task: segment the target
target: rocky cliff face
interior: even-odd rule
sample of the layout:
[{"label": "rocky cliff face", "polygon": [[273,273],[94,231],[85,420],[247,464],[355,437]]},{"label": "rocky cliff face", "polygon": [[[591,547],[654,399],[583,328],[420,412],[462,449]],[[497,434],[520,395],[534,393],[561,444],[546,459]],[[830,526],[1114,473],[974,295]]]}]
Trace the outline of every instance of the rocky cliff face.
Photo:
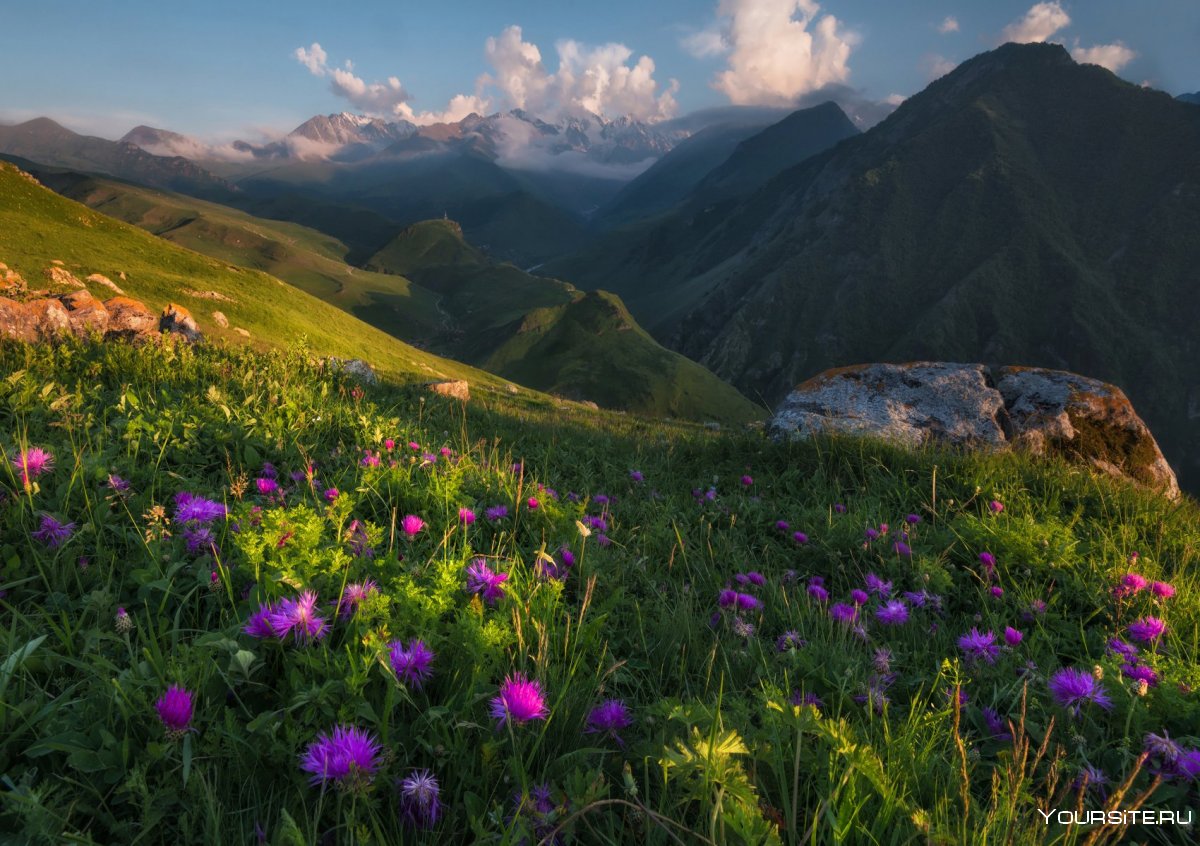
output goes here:
[{"label": "rocky cliff face", "polygon": [[1176,478],[1154,438],[1122,391],[1113,385],[1065,371],[1020,367],[989,367],[985,365],[936,362],[919,362],[904,364],[867,364],[828,370],[796,387],[781,403],[769,425],[775,436],[807,437],[823,433],[872,435],[915,448],[932,443],[972,449],[1021,449],[1036,455],[1057,455],[1158,490],[1175,499],[1180,494]]}]

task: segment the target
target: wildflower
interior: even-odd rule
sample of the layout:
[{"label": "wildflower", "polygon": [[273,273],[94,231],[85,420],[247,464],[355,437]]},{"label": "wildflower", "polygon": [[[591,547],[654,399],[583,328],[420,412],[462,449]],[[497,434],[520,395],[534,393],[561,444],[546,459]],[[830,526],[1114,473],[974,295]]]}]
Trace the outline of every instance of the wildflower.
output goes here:
[{"label": "wildflower", "polygon": [[778,520],[775,524],[775,530],[782,532],[786,532],[789,530],[790,526],[788,522],[784,520]]},{"label": "wildflower", "polygon": [[105,483],[108,488],[118,495],[123,495],[129,492],[131,487],[130,482],[115,474],[109,474]]},{"label": "wildflower", "polygon": [[902,600],[892,600],[876,610],[875,615],[877,620],[884,625],[901,625],[907,621],[909,617],[909,612],[907,607]]},{"label": "wildflower", "polygon": [[603,548],[606,548],[611,545],[612,541],[606,534],[601,533],[597,535],[596,540],[597,544]]},{"label": "wildflower", "polygon": [[343,590],[339,604],[340,608],[339,615],[343,617],[350,617],[357,609],[358,605],[370,596],[379,592],[379,585],[374,581],[369,579],[361,582],[348,583]]},{"label": "wildflower", "polygon": [[134,627],[133,621],[124,607],[119,607],[115,616],[115,629],[118,633],[123,634],[131,631]]},{"label": "wildflower", "polygon": [[972,628],[970,632],[960,637],[958,641],[958,646],[966,655],[969,661],[983,660],[990,664],[994,664],[1000,648],[995,643],[995,635],[990,630],[983,634],[976,628]]},{"label": "wildflower", "polygon": [[1010,647],[1014,647],[1020,644],[1023,639],[1023,633],[1010,626],[1007,626],[1004,631],[1003,636],[1006,644]]},{"label": "wildflower", "polygon": [[498,695],[491,700],[490,714],[498,723],[498,728],[509,722],[521,724],[534,720],[546,719],[549,712],[545,702],[545,695],[540,682],[528,680],[524,675],[518,673],[508,676],[499,688]]},{"label": "wildflower", "polygon": [[1183,748],[1164,731],[1162,736],[1151,733],[1147,733],[1144,739],[1144,750],[1149,756],[1152,761],[1152,769],[1169,776],[1176,772],[1178,762],[1183,754]]},{"label": "wildflower", "polygon": [[866,575],[865,580],[865,585],[868,592],[879,596],[885,598],[890,596],[893,588],[892,582],[885,581],[872,572]]},{"label": "wildflower", "polygon": [[527,501],[526,504],[529,510],[537,510],[540,504],[537,498],[530,496]]},{"label": "wildflower", "polygon": [[847,509],[845,505],[841,503],[835,503],[833,506],[833,511],[836,513],[841,514],[845,513]]},{"label": "wildflower", "polygon": [[922,518],[919,514],[911,513],[905,517],[905,522],[909,525],[916,525],[922,522]]},{"label": "wildflower", "polygon": [[62,523],[48,514],[43,514],[40,520],[39,528],[32,532],[31,536],[51,549],[58,548],[70,538],[77,525],[73,522]]},{"label": "wildflower", "polygon": [[1000,502],[993,499],[989,504],[989,510],[994,514],[998,514],[1004,511],[1004,505]]},{"label": "wildflower", "polygon": [[258,477],[255,481],[256,488],[261,495],[266,496],[270,496],[278,493],[279,489],[278,483],[274,478],[266,477]]},{"label": "wildflower", "polygon": [[440,815],[439,786],[437,779],[428,769],[414,771],[398,783],[401,815],[408,824],[417,829],[429,829],[435,825]]},{"label": "wildflower", "polygon": [[494,522],[501,520],[508,516],[508,508],[503,505],[496,505],[485,509],[485,516],[489,521]]},{"label": "wildflower", "polygon": [[50,452],[39,447],[30,447],[14,456],[11,460],[13,467],[20,472],[23,485],[29,485],[31,481],[52,470],[55,462],[54,456]]},{"label": "wildflower", "polygon": [[1131,637],[1135,640],[1142,643],[1152,643],[1160,638],[1166,632],[1166,623],[1159,618],[1151,616],[1147,616],[1129,625],[1128,630]]},{"label": "wildflower", "polygon": [[869,595],[864,591],[860,589],[853,589],[850,594],[850,598],[854,605],[864,605],[869,599]]},{"label": "wildflower", "polygon": [[346,531],[345,540],[349,546],[352,553],[355,557],[366,558],[374,558],[375,550],[371,547],[368,532],[364,523],[356,519],[351,521]]},{"label": "wildflower", "polygon": [[558,550],[558,556],[563,563],[564,567],[569,568],[574,566],[576,562],[576,557],[570,549],[564,546]]},{"label": "wildflower", "polygon": [[981,552],[978,557],[978,558],[989,577],[993,574],[996,568],[996,558],[991,552]]},{"label": "wildflower", "polygon": [[1001,598],[1004,592],[1003,588],[998,585],[995,585],[990,588],[991,595],[995,598]]},{"label": "wildflower", "polygon": [[754,482],[753,478],[749,475],[743,475],[741,478],[741,483],[744,487],[748,487],[752,486]]},{"label": "wildflower", "polygon": [[306,642],[324,637],[327,630],[327,621],[316,614],[317,594],[312,591],[303,591],[298,598],[281,600],[273,609],[269,618],[273,633],[282,640],[292,633],[296,640]]},{"label": "wildflower", "polygon": [[829,613],[832,619],[839,623],[846,624],[852,623],[857,619],[858,613],[857,607],[843,603],[836,603],[829,608]]},{"label": "wildflower", "polygon": [[444,458],[450,458],[453,454],[453,450],[448,447],[444,446],[439,449],[439,454]]},{"label": "wildflower", "polygon": [[332,782],[340,788],[356,788],[369,784],[380,764],[381,747],[377,741],[368,731],[354,727],[337,726],[330,734],[320,734],[307,748],[300,760],[301,770],[310,773],[310,785],[323,785]]},{"label": "wildflower", "polygon": [[819,602],[826,602],[829,598],[829,593],[818,581],[812,580],[807,588],[807,593]]},{"label": "wildflower", "polygon": [[259,608],[248,620],[242,631],[246,634],[257,639],[263,639],[275,636],[275,630],[271,622],[271,617],[275,610],[271,604],[262,604]]},{"label": "wildflower", "polygon": [[630,726],[632,721],[628,708],[621,699],[610,699],[601,703],[592,709],[587,718],[587,728],[584,733],[598,733],[610,736],[620,747],[626,745],[617,732]]},{"label": "wildflower", "polygon": [[481,557],[472,561],[466,569],[467,582],[466,592],[479,595],[487,604],[492,605],[505,596],[504,582],[508,580],[510,574],[493,571]]},{"label": "wildflower", "polygon": [[1123,665],[1122,672],[1125,676],[1135,683],[1143,682],[1147,687],[1156,687],[1159,682],[1159,675],[1150,667],[1133,663],[1128,663]]},{"label": "wildflower", "polygon": [[720,591],[718,597],[718,605],[722,608],[728,608],[734,606],[737,602],[738,592],[730,588],[727,588]]},{"label": "wildflower", "polygon": [[418,639],[413,639],[407,647],[400,641],[395,641],[389,644],[389,660],[391,668],[399,680],[417,689],[421,688],[432,672],[431,666],[435,656],[425,643]]},{"label": "wildflower", "polygon": [[181,491],[174,497],[175,515],[175,522],[180,523],[195,523],[206,524],[218,519],[224,519],[227,515],[227,509],[223,504],[203,497],[197,496],[185,491]]},{"label": "wildflower", "polygon": [[408,538],[412,539],[424,529],[426,524],[419,516],[409,514],[402,519],[401,525],[401,529]]},{"label": "wildflower", "polygon": [[790,699],[790,704],[796,707],[812,706],[818,709],[825,707],[823,701],[814,693],[806,693],[802,694],[800,690],[795,690]]},{"label": "wildflower", "polygon": [[807,544],[809,540],[808,536],[802,531],[795,531],[792,536],[793,540],[798,544]]},{"label": "wildflower", "polygon": [[184,688],[178,685],[171,685],[155,703],[155,708],[161,721],[166,729],[170,739],[178,739],[186,732],[193,716],[193,701],[192,694]]},{"label": "wildflower", "polygon": [[872,666],[877,673],[885,674],[889,673],[893,654],[891,650],[885,647],[880,647],[874,651],[872,659]]},{"label": "wildflower", "polygon": [[923,588],[920,592],[904,592],[902,597],[914,607],[921,608],[929,608],[936,612],[940,613],[942,605],[942,596],[930,593]]},{"label": "wildflower", "polygon": [[750,622],[740,617],[735,617],[731,624],[732,629],[735,634],[742,638],[750,638],[754,636],[755,630],[755,626]]},{"label": "wildflower", "polygon": [[369,468],[381,466],[381,459],[378,453],[367,450],[360,461],[361,466]]},{"label": "wildflower", "polygon": [[644,475],[640,471],[636,470],[629,470],[629,477],[633,482],[640,483],[644,481]]},{"label": "wildflower", "polygon": [[912,550],[908,544],[902,541],[898,541],[893,544],[893,550],[899,557],[906,558],[911,558],[912,554]]},{"label": "wildflower", "polygon": [[738,593],[735,600],[738,611],[751,611],[760,609],[763,603],[757,598],[750,594],[742,593]]},{"label": "wildflower", "polygon": [[1009,740],[1013,737],[1007,729],[1007,724],[994,709],[988,706],[984,706],[981,710],[989,732],[994,740]]},{"label": "wildflower", "polygon": [[803,648],[806,644],[805,640],[801,638],[796,630],[788,630],[778,637],[776,641],[776,648],[778,652],[784,652],[793,649]]},{"label": "wildflower", "polygon": [[1159,581],[1155,581],[1150,584],[1150,589],[1152,593],[1156,598],[1165,600],[1174,596],[1175,592],[1175,588],[1169,583]]},{"label": "wildflower", "polygon": [[336,487],[327,488],[323,493],[323,497],[328,503],[332,503],[336,500],[340,493]]},{"label": "wildflower", "polygon": [[211,528],[205,525],[197,525],[193,524],[184,529],[181,535],[185,542],[187,552],[192,555],[198,555],[202,553],[214,550],[216,545],[216,540]]},{"label": "wildflower", "polygon": [[1119,638],[1111,638],[1108,642],[1107,647],[1109,651],[1124,658],[1128,662],[1136,662],[1140,650],[1135,645],[1130,644]]},{"label": "wildflower", "polygon": [[1073,715],[1078,716],[1083,704],[1091,702],[1105,709],[1111,708],[1112,704],[1101,682],[1088,673],[1076,668],[1063,668],[1052,675],[1048,682],[1050,692],[1059,706],[1071,710]]},{"label": "wildflower", "polygon": [[879,533],[876,529],[870,528],[866,528],[864,535],[868,543],[875,540],[879,538]]},{"label": "wildflower", "polygon": [[761,587],[765,585],[765,577],[760,573],[756,571],[750,571],[744,575],[746,581],[753,585]]},{"label": "wildflower", "polygon": [[1149,583],[1147,579],[1139,574],[1130,572],[1124,575],[1112,592],[1115,599],[1123,599],[1138,593],[1147,587]]}]

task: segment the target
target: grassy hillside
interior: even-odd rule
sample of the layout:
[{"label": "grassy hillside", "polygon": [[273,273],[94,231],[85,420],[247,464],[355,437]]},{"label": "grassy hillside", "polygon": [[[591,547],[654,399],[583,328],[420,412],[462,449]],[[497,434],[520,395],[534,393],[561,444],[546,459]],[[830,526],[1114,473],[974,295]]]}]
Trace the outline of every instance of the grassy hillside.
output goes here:
[{"label": "grassy hillside", "polygon": [[[1186,810],[1195,802],[1200,740],[1200,513],[1078,469],[1005,456],[902,452],[870,440],[788,444],[618,416],[512,407],[504,394],[467,407],[384,385],[361,396],[301,355],[216,347],[28,346],[0,342],[0,605],[0,833],[19,844],[212,844],[686,843],[1093,844],[1190,842],[1186,828],[1066,826],[1037,812],[1048,808]],[[319,744],[338,729],[362,733],[350,766]]]}]

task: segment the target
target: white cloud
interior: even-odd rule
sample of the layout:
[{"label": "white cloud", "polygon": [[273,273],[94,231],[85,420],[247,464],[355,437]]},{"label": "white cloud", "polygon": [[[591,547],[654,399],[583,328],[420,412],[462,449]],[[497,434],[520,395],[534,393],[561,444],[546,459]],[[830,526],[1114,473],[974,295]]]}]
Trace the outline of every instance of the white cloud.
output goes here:
[{"label": "white cloud", "polygon": [[535,44],[524,42],[521,27],[508,26],[500,35],[486,39],[485,54],[494,71],[481,77],[481,85],[497,87],[508,107],[525,109],[542,116],[585,111],[600,115],[627,115],[644,120],[657,120],[672,116],[677,108],[674,96],[679,84],[672,79],[660,94],[653,59],[644,55],[631,64],[633,52],[623,44],[611,43],[593,47],[568,39],[557,42],[558,67],[552,74],[543,62],[541,52]]},{"label": "white cloud", "polygon": [[367,83],[361,78],[342,68],[336,68],[331,71],[331,88],[336,95],[344,98],[364,113],[401,115],[404,105],[411,97],[396,76],[389,77],[384,83]]},{"label": "white cloud", "polygon": [[957,67],[958,63],[943,56],[938,54],[926,54],[922,59],[920,65],[925,73],[927,79],[931,81],[946,75],[952,71]]},{"label": "white cloud", "polygon": [[787,105],[809,92],[830,84],[844,83],[849,75],[848,57],[859,39],[830,14],[819,15],[821,6],[814,0],[721,0],[717,12],[721,24],[722,44],[728,48],[727,69],[717,74],[712,84],[735,104]]},{"label": "white cloud", "polygon": [[729,48],[724,35],[717,26],[691,33],[680,40],[680,46],[691,55],[696,58],[707,58],[727,53]]},{"label": "white cloud", "polygon": [[938,25],[938,32],[942,34],[946,34],[958,32],[960,28],[957,18],[953,16],[948,16]]},{"label": "white cloud", "polygon": [[1081,64],[1096,64],[1116,73],[1137,56],[1136,52],[1119,42],[1111,44],[1100,45],[1084,48],[1077,45],[1071,50],[1072,57]]},{"label": "white cloud", "polygon": [[1001,42],[1029,43],[1034,42],[1044,42],[1071,23],[1071,19],[1058,0],[1037,3],[1028,10],[1023,18],[1010,24],[1002,31]]},{"label": "white cloud", "polygon": [[302,64],[306,66],[312,75],[322,77],[326,75],[327,69],[327,52],[315,41],[309,48],[299,47],[293,53],[294,58]]},{"label": "white cloud", "polygon": [[884,98],[883,102],[890,106],[897,107],[907,99],[905,96],[897,93],[892,93]]}]

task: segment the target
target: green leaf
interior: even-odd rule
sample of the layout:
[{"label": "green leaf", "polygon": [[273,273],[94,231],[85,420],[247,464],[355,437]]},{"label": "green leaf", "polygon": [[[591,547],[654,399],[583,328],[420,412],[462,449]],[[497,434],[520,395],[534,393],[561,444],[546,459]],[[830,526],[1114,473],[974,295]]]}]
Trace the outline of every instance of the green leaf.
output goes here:
[{"label": "green leaf", "polygon": [[285,809],[281,809],[279,824],[275,836],[272,841],[272,846],[308,846],[296,822]]}]

